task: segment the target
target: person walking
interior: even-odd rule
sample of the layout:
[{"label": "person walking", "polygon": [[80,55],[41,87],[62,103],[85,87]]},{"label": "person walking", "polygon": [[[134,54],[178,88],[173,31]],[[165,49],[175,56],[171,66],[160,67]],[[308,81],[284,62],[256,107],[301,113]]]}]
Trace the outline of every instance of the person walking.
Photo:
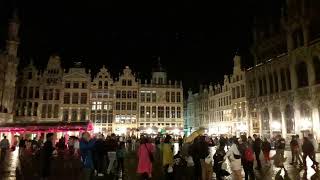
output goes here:
[{"label": "person walking", "polygon": [[269,141],[268,142],[267,138],[264,138],[264,141],[262,143],[262,150],[264,157],[265,163],[269,165],[271,165],[270,162],[270,157],[271,145]]},{"label": "person walking", "polygon": [[242,134],[241,139],[239,146],[239,150],[241,154],[241,160],[245,174],[245,180],[251,179],[249,180],[254,180],[255,178],[253,167],[254,161],[254,156],[253,152],[252,147],[248,141],[247,142],[247,138],[244,134],[243,136]]},{"label": "person walking", "polygon": [[140,140],[140,144],[138,148],[137,154],[138,158],[138,162],[137,173],[140,174],[140,175],[143,180],[147,180],[152,178],[152,164],[154,160],[153,157],[154,150],[154,146],[150,143],[149,143],[148,139],[142,136]]},{"label": "person walking", "polygon": [[313,163],[312,167],[314,167],[318,165],[318,163],[314,158],[314,152],[315,154],[314,146],[310,140],[309,138],[305,137],[304,136],[302,148],[303,154],[303,163],[304,169],[307,169],[306,159],[309,155],[309,157],[312,161]]},{"label": "person walking", "polygon": [[82,135],[82,139],[81,139],[79,144],[80,146],[80,150],[81,158],[84,168],[84,179],[87,180],[91,180],[93,179],[94,167],[93,156],[93,152],[95,144],[96,139],[91,139],[90,135],[88,132],[84,132]]},{"label": "person walking", "polygon": [[113,168],[114,164],[116,160],[116,152],[118,144],[117,142],[117,138],[115,134],[113,134],[115,133],[111,134],[111,138],[107,141],[107,151],[108,151],[107,153],[109,162],[107,170],[107,174],[111,174],[110,173]]},{"label": "person walking", "polygon": [[226,144],[220,143],[214,155],[213,156],[214,163],[213,168],[214,173],[215,171],[216,176],[216,180],[222,180],[224,176],[229,175],[231,175],[230,174],[226,172],[226,171],[222,169],[222,165],[224,161],[224,158],[226,154],[224,149]]},{"label": "person walking", "polygon": [[233,179],[236,180],[242,180],[241,169],[241,154],[238,148],[239,144],[238,145],[238,140],[235,138],[233,138],[233,142],[231,146],[224,157],[224,159],[229,159],[232,172]]},{"label": "person walking", "polygon": [[163,151],[163,166],[165,174],[165,179],[168,180],[173,180],[173,146],[171,145],[171,141],[172,139],[170,135],[167,135],[164,140],[162,151]]},{"label": "person walking", "polygon": [[260,155],[262,142],[260,138],[261,137],[259,137],[255,134],[252,136],[254,137],[253,148],[255,155],[257,164],[257,168],[255,169],[260,170],[261,170],[261,166]]},{"label": "person walking", "polygon": [[120,142],[119,147],[118,147],[116,152],[118,165],[117,168],[118,173],[122,175],[124,171],[124,165],[125,149],[125,142]]},{"label": "person walking", "polygon": [[40,153],[41,163],[42,172],[41,173],[41,178],[42,180],[46,180],[49,178],[51,169],[51,160],[53,152],[55,149],[53,146],[53,133],[48,133],[46,136],[46,142],[45,142],[43,147]]},{"label": "person walking", "polygon": [[313,134],[310,134],[308,135],[309,139],[313,145],[314,147],[314,153],[313,154],[315,160],[316,158],[316,153],[318,150],[318,143],[314,137]]},{"label": "person walking", "polygon": [[285,139],[280,136],[282,135],[278,135],[276,139],[277,139],[276,142],[275,146],[276,148],[276,154],[280,155],[282,158],[283,159],[284,159],[285,143]]},{"label": "person walking", "polygon": [[8,140],[6,136],[5,135],[3,139],[2,139],[0,143],[1,153],[1,161],[4,161],[8,150],[9,150],[10,145]]}]

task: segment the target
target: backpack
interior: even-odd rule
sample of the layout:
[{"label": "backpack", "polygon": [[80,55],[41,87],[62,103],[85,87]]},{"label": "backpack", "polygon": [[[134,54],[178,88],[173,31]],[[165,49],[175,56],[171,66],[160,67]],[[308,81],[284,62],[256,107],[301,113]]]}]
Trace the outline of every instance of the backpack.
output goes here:
[{"label": "backpack", "polygon": [[244,155],[245,160],[250,162],[254,161],[254,159],[253,150],[249,147],[248,146],[245,150],[244,154],[245,156]]}]

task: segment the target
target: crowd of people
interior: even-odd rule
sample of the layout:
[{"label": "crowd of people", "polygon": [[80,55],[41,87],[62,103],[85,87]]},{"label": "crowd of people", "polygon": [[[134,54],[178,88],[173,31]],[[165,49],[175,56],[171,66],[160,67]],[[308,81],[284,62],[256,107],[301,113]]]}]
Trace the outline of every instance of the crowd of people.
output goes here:
[{"label": "crowd of people", "polygon": [[[153,170],[162,172],[166,180],[211,180],[214,174],[217,180],[221,180],[228,176],[232,176],[232,179],[237,180],[242,179],[242,170],[244,171],[245,179],[256,180],[254,168],[259,171],[264,167],[270,167],[273,159],[273,166],[284,169],[286,141],[279,135],[274,138],[274,145],[265,138],[262,141],[258,135],[253,135],[253,138],[242,135],[238,138],[237,137],[227,138],[223,136],[214,138],[208,136],[202,135],[196,137],[190,142],[185,142],[183,138],[174,139],[169,135],[152,138],[148,136],[132,137],[123,137],[112,134],[106,137],[102,134],[92,135],[85,131],[80,138],[72,136],[67,139],[63,136],[56,142],[53,132],[46,134],[46,138],[42,137],[36,137],[32,140],[22,138],[10,147],[8,139],[5,137],[0,141],[1,155],[1,161],[5,160],[6,153],[10,148],[13,152],[18,145],[19,149],[19,156],[36,156],[40,161],[39,171],[42,179],[48,179],[52,173],[51,166],[53,157],[64,156],[73,157],[81,162],[82,166],[82,178],[86,180],[91,180],[96,176],[100,177],[114,174],[120,177],[124,172],[128,152],[136,153],[137,157],[136,172],[141,179],[154,179],[153,174]],[[313,162],[312,168],[317,168],[316,153],[319,145],[311,133],[301,141],[298,135],[293,135],[289,145],[292,153],[291,165],[302,167],[307,170],[306,160],[308,156]],[[173,146],[174,142],[179,143],[179,151],[175,152]],[[160,162],[162,169],[154,169],[155,162]],[[270,152],[273,146],[276,151],[275,155],[270,158]],[[214,154],[210,152],[212,146],[216,146]],[[229,168],[225,167],[228,161]],[[260,157],[261,152],[263,158]]]}]

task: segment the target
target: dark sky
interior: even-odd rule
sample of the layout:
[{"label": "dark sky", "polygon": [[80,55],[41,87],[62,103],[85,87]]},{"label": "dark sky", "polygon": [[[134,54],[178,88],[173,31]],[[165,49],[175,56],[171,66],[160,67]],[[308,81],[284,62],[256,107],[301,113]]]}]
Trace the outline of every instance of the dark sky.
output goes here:
[{"label": "dark sky", "polygon": [[207,4],[200,1],[181,0],[167,1],[126,1],[115,0],[99,1],[73,1],[69,0],[41,1],[16,1],[15,5],[9,0],[0,0],[0,39],[2,49],[4,44],[8,19],[14,6],[18,6],[21,23],[21,45],[19,51],[22,63],[27,63],[32,57],[38,66],[45,66],[51,53],[59,53],[64,63],[64,67],[69,67],[73,61],[82,61],[93,71],[105,64],[111,72],[117,74],[126,65],[131,66],[134,70],[139,72],[142,78],[148,77],[153,66],[156,62],[156,56],[161,56],[161,62],[166,67],[170,79],[182,80],[186,89],[191,88],[197,90],[200,83],[221,82],[224,74],[230,74],[232,70],[232,58],[239,47],[240,54],[244,56],[242,61],[246,66],[251,65],[252,59],[249,55],[249,49],[251,42],[251,32],[254,10],[252,3],[248,0],[216,1]]}]

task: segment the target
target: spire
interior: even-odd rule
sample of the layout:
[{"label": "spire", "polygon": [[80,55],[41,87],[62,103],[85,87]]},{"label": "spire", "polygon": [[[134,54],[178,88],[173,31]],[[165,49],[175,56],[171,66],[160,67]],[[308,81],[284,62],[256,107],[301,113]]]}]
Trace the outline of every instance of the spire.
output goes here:
[{"label": "spire", "polygon": [[19,31],[19,25],[20,27],[18,16],[18,12],[16,8],[13,13],[12,17],[9,21],[8,26],[8,36],[6,44],[6,48],[7,52],[10,56],[17,57],[17,53],[19,41],[18,33]]},{"label": "spire", "polygon": [[153,72],[165,72],[165,69],[162,67],[160,59],[160,56],[158,56],[157,59],[157,63],[155,67],[153,68]]}]

